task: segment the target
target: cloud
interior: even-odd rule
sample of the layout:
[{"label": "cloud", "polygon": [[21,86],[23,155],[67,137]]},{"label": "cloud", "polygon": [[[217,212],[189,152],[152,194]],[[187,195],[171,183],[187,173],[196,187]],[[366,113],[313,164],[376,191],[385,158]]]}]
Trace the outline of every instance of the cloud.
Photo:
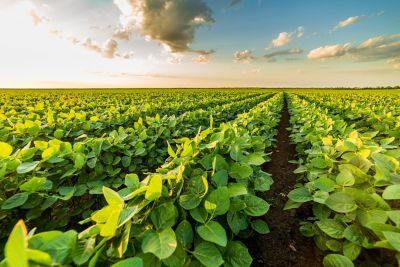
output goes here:
[{"label": "cloud", "polygon": [[36,6],[30,1],[21,1],[16,4],[16,8],[22,12],[20,13],[24,13],[30,17],[32,21],[33,25],[37,26],[41,24],[45,24],[49,22],[50,21],[49,18],[40,15],[37,10]]},{"label": "cloud", "polygon": [[329,45],[317,48],[309,52],[308,57],[308,58],[313,59],[323,59],[339,57],[345,55],[351,47],[351,43],[347,43],[345,44]]},{"label": "cloud", "polygon": [[304,36],[304,27],[303,26],[299,26],[297,30],[297,37],[300,38]]},{"label": "cloud", "polygon": [[292,37],[292,34],[287,32],[280,32],[277,38],[272,40],[272,46],[275,47],[280,47],[290,43],[292,40],[291,35]]},{"label": "cloud", "polygon": [[380,10],[377,14],[377,16],[381,16],[385,14],[385,12],[383,9],[381,12]]},{"label": "cloud", "polygon": [[113,34],[113,38],[124,40],[129,40],[130,38],[131,32],[132,34],[132,29],[130,27],[126,27],[128,28],[120,29],[115,30]]},{"label": "cloud", "polygon": [[194,60],[192,61],[199,63],[206,63],[210,61],[210,57],[209,55],[201,54],[196,57],[192,59]]},{"label": "cloud", "polygon": [[103,57],[108,58],[113,58],[118,55],[116,53],[118,47],[118,43],[113,39],[108,39],[102,47],[98,46],[95,42],[93,42],[91,38],[87,38],[83,44],[82,45],[86,48],[90,50],[94,51],[102,55]]},{"label": "cloud", "polygon": [[134,57],[134,52],[132,51],[128,51],[130,52],[125,52],[121,54],[117,54],[117,56],[119,56],[124,59],[130,59]]},{"label": "cloud", "polygon": [[247,50],[242,51],[238,51],[234,53],[234,62],[241,63],[247,63],[245,64],[251,63],[254,58],[251,50],[245,49]]},{"label": "cloud", "polygon": [[304,31],[305,31],[303,26],[299,26],[295,31],[291,32],[282,32],[274,39],[272,41],[270,45],[267,49],[272,47],[275,48],[284,46],[292,42],[294,37],[300,38],[304,36]]},{"label": "cloud", "polygon": [[203,0],[114,0],[114,2],[121,11],[120,22],[123,31],[131,31],[129,28],[135,29],[143,35],[148,37],[161,43],[166,49],[172,53],[178,53],[190,51],[193,52],[200,52],[194,50],[190,47],[194,39],[196,29],[201,26],[213,23],[212,11]]},{"label": "cloud", "polygon": [[340,58],[345,57],[352,60],[359,61],[373,61],[387,59],[388,63],[397,68],[397,59],[400,54],[400,33],[395,35],[387,36],[379,36],[368,39],[361,43],[357,45],[352,45],[351,43],[331,45],[326,46],[317,48],[309,52],[308,58],[313,59],[319,59]]},{"label": "cloud", "polygon": [[393,68],[398,69],[400,70],[400,57],[395,58],[391,59],[390,59],[386,62],[393,67]]},{"label": "cloud", "polygon": [[289,49],[277,51],[270,53],[265,54],[263,57],[267,59],[270,63],[271,62],[275,61],[275,57],[291,55],[297,55],[303,53],[303,50],[299,48],[292,48],[294,49]]},{"label": "cloud", "polygon": [[114,58],[118,45],[118,43],[113,39],[108,39],[105,44],[102,50],[102,53],[104,57],[109,58]]},{"label": "cloud", "polygon": [[352,16],[354,17],[350,17],[342,21],[338,21],[340,22],[334,27],[334,30],[338,30],[338,29],[352,25],[358,23],[363,19],[366,17],[364,16]]}]

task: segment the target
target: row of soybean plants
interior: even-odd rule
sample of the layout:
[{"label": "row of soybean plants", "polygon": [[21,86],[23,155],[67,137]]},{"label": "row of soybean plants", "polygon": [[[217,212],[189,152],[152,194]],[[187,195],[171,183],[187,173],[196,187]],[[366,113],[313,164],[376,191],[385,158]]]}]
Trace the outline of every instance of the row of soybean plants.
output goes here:
[{"label": "row of soybean plants", "polygon": [[[173,125],[177,125],[179,131],[184,131],[193,126],[186,124],[192,119],[196,127],[202,126],[205,120],[209,120],[210,115],[235,116],[237,107],[241,107],[240,104],[244,104],[243,108],[238,110],[241,112],[249,105],[265,100],[270,94],[249,95],[245,94],[230,98],[230,102],[211,107],[206,110],[199,108],[183,113],[179,111],[180,102],[172,102],[176,104],[176,112],[172,115],[162,110],[156,114],[134,103],[128,105],[129,110],[119,110],[127,105],[123,103],[116,103],[116,105],[106,108],[100,107],[96,107],[97,103],[102,101],[102,97],[88,106],[88,99],[84,99],[83,103],[80,107],[87,105],[84,111],[67,106],[59,107],[54,107],[54,105],[45,105],[25,106],[24,109],[31,109],[28,115],[21,113],[20,109],[16,108],[18,102],[12,102],[7,106],[0,108],[5,110],[0,111],[0,130],[1,136],[0,141],[6,142],[16,147],[21,148],[30,142],[35,140],[56,138],[63,141],[71,142],[77,139],[83,139],[89,137],[101,137],[108,134],[119,127],[134,127],[136,122],[140,124],[150,125],[155,121],[159,124],[168,126]],[[170,101],[166,98],[155,103],[166,104]],[[186,102],[190,109],[190,102],[195,101],[189,98]],[[213,99],[210,96],[205,98],[211,103]],[[123,99],[126,95],[120,94],[118,98]]]},{"label": "row of soybean plants", "polygon": [[308,100],[328,109],[332,115],[340,115],[344,120],[350,124],[354,124],[357,129],[361,128],[365,131],[369,131],[372,129],[380,132],[377,134],[384,136],[393,137],[398,140],[400,137],[400,94],[391,93],[386,91],[382,92],[368,93],[362,92],[343,93],[339,98],[335,95],[329,95],[321,93],[307,94],[301,94],[300,96],[307,100]]},{"label": "row of soybean plants", "polygon": [[[314,238],[317,246],[328,254],[324,259],[324,266],[330,267],[343,266],[354,266],[353,261],[361,264],[363,260],[367,260],[367,266],[395,266],[400,258],[400,171],[399,165],[400,153],[398,141],[392,137],[382,136],[376,131],[356,127],[347,123],[341,116],[333,115],[325,108],[294,95],[290,95],[289,100],[292,128],[292,141],[296,144],[299,157],[299,166],[295,172],[301,175],[298,187],[288,194],[289,201],[286,205],[286,209],[296,208],[307,202],[312,204],[313,216],[301,224],[300,229],[303,234]],[[368,256],[375,249],[380,249],[381,255],[372,257]],[[346,102],[345,97],[338,95],[342,102]]]},{"label": "row of soybean plants", "polygon": [[[176,140],[176,147],[168,146],[169,159],[155,172],[149,173],[143,180],[134,174],[126,174],[123,187],[116,190],[103,186],[102,192],[107,203],[81,221],[82,229],[79,233],[75,230],[62,231],[35,232],[35,228],[28,233],[23,221],[18,222],[12,231],[5,246],[5,257],[0,266],[67,266],[76,265],[99,266],[203,266],[250,266],[252,260],[245,245],[236,239],[269,232],[265,222],[256,218],[268,212],[269,204],[255,195],[257,191],[268,191],[272,182],[270,175],[262,171],[260,165],[266,161],[266,149],[272,144],[283,103],[282,93],[275,96],[253,108],[249,112],[241,114],[233,121],[200,131],[195,137]],[[36,187],[37,183],[29,181],[21,186],[28,192]]]},{"label": "row of soybean plants", "polygon": [[218,126],[221,122],[231,120],[236,112],[245,112],[270,96],[260,96],[252,99],[247,99],[216,108],[227,108],[215,114],[213,110],[207,111],[197,111],[186,113],[178,117],[161,118],[157,116],[154,118],[140,119],[134,123],[133,127],[124,128],[120,127],[116,130],[110,132],[107,136],[95,138],[84,138],[69,142],[45,136],[29,142],[21,148],[15,146],[11,143],[1,142],[0,175],[0,238],[5,238],[12,226],[12,221],[22,217],[34,225],[42,229],[57,229],[68,226],[90,215],[92,211],[102,205],[97,196],[102,194],[102,186],[117,188],[123,185],[126,173],[135,173],[142,177],[164,163],[168,155],[168,146],[183,137],[193,137],[201,128],[206,129],[210,124]]}]

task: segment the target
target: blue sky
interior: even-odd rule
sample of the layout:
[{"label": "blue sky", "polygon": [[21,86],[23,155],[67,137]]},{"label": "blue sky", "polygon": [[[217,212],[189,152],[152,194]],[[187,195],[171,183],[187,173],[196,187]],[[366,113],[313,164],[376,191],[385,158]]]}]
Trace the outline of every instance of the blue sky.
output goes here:
[{"label": "blue sky", "polygon": [[47,0],[3,0],[0,5],[0,33],[4,37],[0,44],[0,56],[5,63],[0,68],[0,87],[217,87],[226,86],[287,87],[372,86],[400,84],[400,0],[338,0],[334,1],[256,0],[231,1],[227,0]]}]

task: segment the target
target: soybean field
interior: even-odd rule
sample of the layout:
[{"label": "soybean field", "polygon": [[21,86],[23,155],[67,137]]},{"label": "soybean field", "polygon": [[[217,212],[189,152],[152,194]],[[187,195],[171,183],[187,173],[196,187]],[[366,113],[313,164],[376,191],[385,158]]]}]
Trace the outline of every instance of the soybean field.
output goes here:
[{"label": "soybean field", "polygon": [[241,267],[254,266],[394,267],[400,265],[400,90],[395,90],[252,89],[158,89],[0,90],[0,267],[53,266],[178,267],[217,266]]}]

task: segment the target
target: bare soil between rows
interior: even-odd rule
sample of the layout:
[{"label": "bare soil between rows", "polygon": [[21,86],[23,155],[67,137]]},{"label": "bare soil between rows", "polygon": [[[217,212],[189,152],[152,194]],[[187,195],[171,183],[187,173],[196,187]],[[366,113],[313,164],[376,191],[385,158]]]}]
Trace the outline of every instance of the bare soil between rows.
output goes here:
[{"label": "bare soil between rows", "polygon": [[322,257],[315,245],[313,239],[302,236],[298,229],[300,221],[304,220],[312,214],[310,207],[303,205],[301,208],[284,211],[283,208],[287,200],[287,194],[293,189],[296,182],[296,176],[293,172],[297,166],[288,162],[288,161],[296,159],[296,155],[295,146],[290,143],[290,133],[287,128],[290,127],[289,115],[286,99],[280,122],[278,128],[279,132],[277,136],[277,148],[272,152],[271,161],[263,165],[263,170],[271,174],[274,180],[274,183],[269,191],[258,195],[267,201],[271,204],[270,209],[267,214],[262,217],[268,224],[270,228],[270,233],[265,235],[257,235],[245,241],[253,258],[253,262],[252,266],[257,267],[261,266],[272,267],[322,267]]}]

